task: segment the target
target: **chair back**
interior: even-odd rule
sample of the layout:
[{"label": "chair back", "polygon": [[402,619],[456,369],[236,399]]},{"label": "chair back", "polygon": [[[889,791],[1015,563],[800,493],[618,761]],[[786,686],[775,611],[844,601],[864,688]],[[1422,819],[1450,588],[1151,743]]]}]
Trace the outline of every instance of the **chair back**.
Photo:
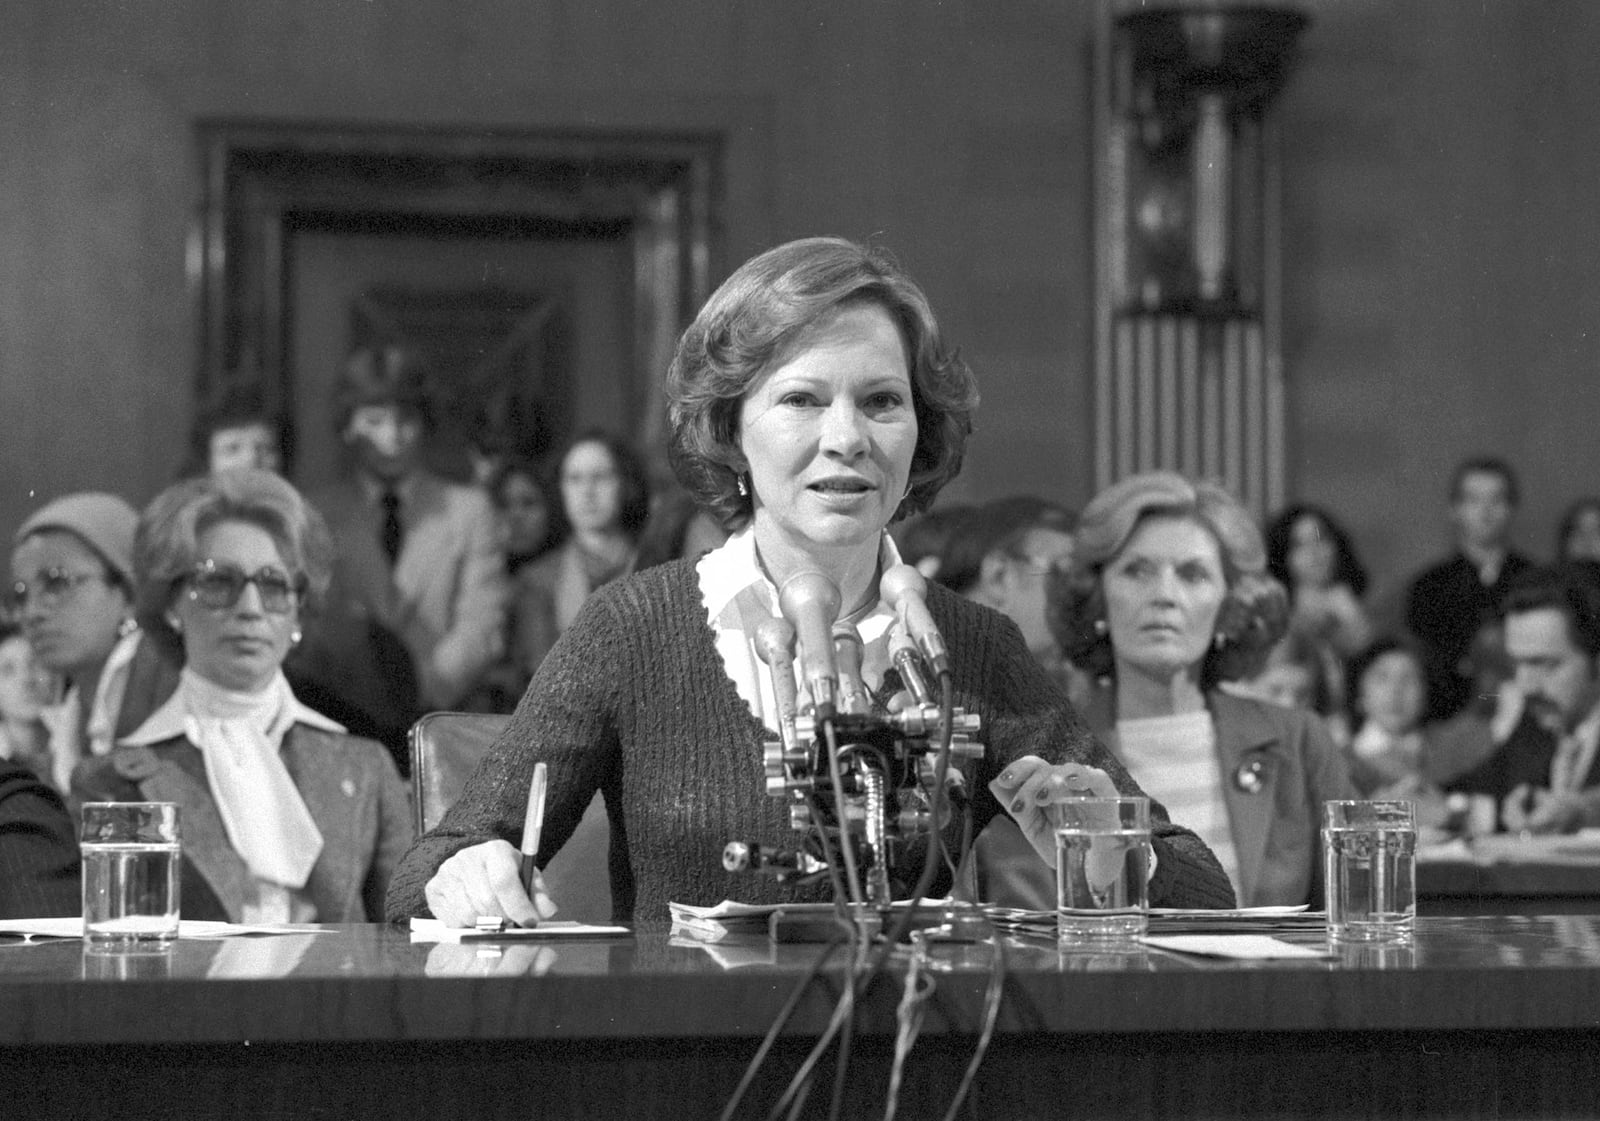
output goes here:
[{"label": "chair back", "polygon": [[[461,793],[468,778],[509,723],[509,715],[435,711],[421,718],[410,730],[409,742],[415,815],[419,834],[433,829]],[[599,923],[609,922],[613,919],[608,865],[609,821],[603,797],[597,792],[571,837],[542,872],[547,888],[560,909],[557,918]]]}]

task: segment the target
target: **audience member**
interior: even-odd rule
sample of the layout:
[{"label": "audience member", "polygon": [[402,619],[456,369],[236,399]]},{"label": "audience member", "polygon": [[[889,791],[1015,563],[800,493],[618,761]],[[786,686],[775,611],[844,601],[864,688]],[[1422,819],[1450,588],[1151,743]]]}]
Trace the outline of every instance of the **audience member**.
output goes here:
[{"label": "audience member", "polygon": [[1500,826],[1515,831],[1558,833],[1600,823],[1600,589],[1584,571],[1571,567],[1528,571],[1511,585],[1504,600],[1504,643],[1513,672],[1508,717],[1497,721],[1498,730],[1511,729],[1496,738],[1496,749],[1485,761],[1449,783],[1453,790],[1492,795],[1498,802]]},{"label": "audience member", "polygon": [[1473,457],[1458,465],[1451,484],[1451,516],[1457,546],[1454,555],[1418,575],[1410,586],[1406,608],[1406,627],[1421,643],[1428,665],[1429,720],[1442,720],[1461,710],[1471,699],[1472,680],[1465,658],[1480,627],[1499,613],[1501,602],[1512,581],[1531,566],[1529,561],[1510,547],[1510,527],[1519,499],[1516,477],[1508,463],[1493,457]]},{"label": "audience member", "polygon": [[84,801],[171,801],[181,806],[183,833],[183,911],[185,918],[256,922],[363,922],[379,918],[389,873],[412,839],[411,812],[399,777],[381,744],[348,736],[341,727],[300,703],[280,670],[283,658],[300,637],[300,613],[325,592],[331,575],[331,540],[320,517],[285,480],[267,471],[237,469],[178,483],[154,499],[140,523],[137,550],[137,605],[144,628],[183,666],[177,691],[110,754],[82,762],[73,775],[73,792]]},{"label": "audience member", "polygon": [[1324,508],[1305,504],[1289,507],[1272,520],[1266,531],[1268,570],[1289,592],[1291,609],[1290,628],[1329,645],[1341,660],[1347,660],[1365,648],[1373,638],[1373,626],[1362,599],[1367,587],[1367,572],[1356,555],[1347,532]]},{"label": "audience member", "polygon": [[186,460],[180,469],[180,478],[239,467],[248,467],[281,472],[287,456],[288,430],[281,416],[267,406],[256,388],[247,385],[227,384],[198,410],[190,431],[190,444]]},{"label": "audience member", "polygon": [[1580,498],[1567,508],[1560,519],[1556,542],[1555,562],[1582,562],[1600,565],[1600,496]]},{"label": "audience member", "polygon": [[682,558],[692,559],[724,543],[729,536],[712,513],[701,506],[691,494],[674,481],[670,486],[660,488],[652,504],[651,511],[639,539],[635,571],[642,571],[670,560]]},{"label": "audience member", "polygon": [[1291,630],[1269,649],[1259,673],[1233,682],[1223,682],[1218,686],[1237,695],[1255,697],[1284,707],[1304,709],[1321,717],[1335,743],[1342,746],[1348,742],[1348,727],[1338,702],[1334,668],[1330,664],[1327,647],[1307,634]]},{"label": "audience member", "polygon": [[904,562],[913,565],[927,580],[943,582],[940,578],[944,555],[954,534],[959,532],[962,522],[972,514],[975,508],[968,505],[947,505],[935,508],[903,520],[890,527],[889,532],[894,539]]},{"label": "audience member", "polygon": [[[488,666],[502,653],[507,586],[494,513],[481,489],[453,484],[423,468],[422,451],[431,411],[426,374],[417,356],[397,346],[357,351],[344,366],[335,395],[335,425],[352,456],[351,475],[311,497],[333,530],[338,555],[333,590],[353,617],[368,617],[401,638],[408,652],[422,709],[454,708],[471,692]],[[350,658],[367,648],[367,664],[378,678],[357,684],[358,692],[380,711],[405,711],[406,666],[391,664],[371,667],[371,636],[356,633],[335,644],[330,667],[350,669]]]},{"label": "audience member", "polygon": [[1029,649],[1057,685],[1080,705],[1086,697],[1089,682],[1066,661],[1048,623],[1047,600],[1051,579],[1071,565],[1073,545],[1073,519],[1069,510],[1041,498],[1022,495],[997,500],[974,509],[953,528],[939,566],[945,584],[973,601],[995,609],[1016,622]]},{"label": "audience member", "polygon": [[82,914],[81,876],[77,832],[59,794],[29,768],[13,760],[0,760],[0,920],[69,916]]},{"label": "audience member", "polygon": [[26,766],[47,783],[55,782],[47,728],[41,716],[42,709],[52,696],[52,684],[48,675],[39,664],[19,625],[0,621],[0,758]]},{"label": "audience member", "polygon": [[598,430],[587,430],[571,440],[556,462],[560,500],[554,511],[556,547],[519,573],[513,603],[518,648],[514,654],[525,675],[531,676],[557,637],[566,630],[592,591],[635,568],[637,544],[649,514],[650,500],[646,472],[638,456],[621,440]]},{"label": "audience member", "polygon": [[72,768],[85,755],[101,755],[165,701],[177,686],[178,669],[156,646],[144,641],[133,612],[133,547],[138,515],[123,499],[106,493],[82,492],[58,498],[31,514],[16,532],[11,560],[11,608],[39,662],[59,680],[57,696],[40,713],[50,731],[54,786],[67,790]]},{"label": "audience member", "polygon": [[522,567],[543,555],[552,545],[553,504],[541,473],[532,461],[510,457],[501,463],[487,482],[488,494],[499,516],[508,577],[514,577]]},{"label": "audience member", "polygon": [[1322,722],[1309,713],[1223,692],[1220,683],[1253,675],[1288,624],[1287,593],[1267,575],[1262,537],[1250,516],[1232,495],[1213,483],[1194,483],[1174,473],[1154,472],[1129,477],[1096,495],[1079,520],[1070,581],[1057,601],[1054,622],[1066,655],[1103,685],[1088,712],[1091,725],[1147,791],[1211,846],[1233,881],[1241,905],[1317,903],[1323,897],[1319,834],[1322,801],[1353,795],[1346,764]]}]

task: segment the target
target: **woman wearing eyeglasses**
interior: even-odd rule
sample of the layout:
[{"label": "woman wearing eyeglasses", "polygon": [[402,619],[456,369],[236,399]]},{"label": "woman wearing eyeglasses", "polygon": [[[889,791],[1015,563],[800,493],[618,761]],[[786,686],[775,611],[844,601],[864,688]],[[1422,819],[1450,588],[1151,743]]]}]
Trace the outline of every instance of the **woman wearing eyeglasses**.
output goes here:
[{"label": "woman wearing eyeglasses", "polygon": [[110,754],[81,764],[73,777],[73,793],[83,800],[166,800],[180,804],[184,865],[182,893],[184,917],[249,922],[361,922],[380,917],[389,874],[413,836],[406,796],[390,757],[378,743],[356,737],[297,701],[280,668],[299,636],[301,615],[326,589],[331,571],[331,541],[322,519],[286,481],[264,470],[239,469],[181,482],[156,497],[140,520],[135,550],[137,612],[150,638],[172,648],[184,664],[176,693]]},{"label": "woman wearing eyeglasses", "polygon": [[56,677],[60,691],[39,714],[49,730],[52,784],[65,791],[73,767],[84,756],[109,752],[116,738],[133,730],[170,696],[177,683],[177,668],[155,644],[146,641],[134,619],[133,549],[138,514],[124,499],[108,493],[78,492],[54,499],[32,513],[15,533],[7,605],[41,665]]}]

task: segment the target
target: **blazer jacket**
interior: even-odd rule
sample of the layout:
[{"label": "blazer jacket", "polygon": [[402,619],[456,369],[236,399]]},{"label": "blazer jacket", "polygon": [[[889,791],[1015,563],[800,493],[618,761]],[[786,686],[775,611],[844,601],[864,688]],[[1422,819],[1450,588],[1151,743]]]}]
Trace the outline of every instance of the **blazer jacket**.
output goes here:
[{"label": "blazer jacket", "polygon": [[58,793],[24,765],[0,759],[0,920],[81,914],[80,864],[75,826]]},{"label": "blazer jacket", "polygon": [[[324,841],[304,890],[316,908],[316,921],[329,923],[381,921],[388,878],[414,836],[412,817],[405,791],[386,749],[374,742],[297,723],[285,737],[281,755]],[[186,919],[239,921],[244,903],[252,896],[252,878],[247,865],[231,845],[207,781],[204,760],[197,746],[180,737],[147,746],[118,746],[111,754],[84,760],[73,774],[73,794],[84,801],[170,801],[179,804],[183,866],[180,909]]]},{"label": "blazer jacket", "polygon": [[[1322,904],[1323,874],[1320,844],[1322,801],[1357,797],[1344,759],[1321,720],[1311,713],[1215,690],[1206,697],[1217,737],[1217,762],[1238,862],[1238,906]],[[1032,909],[1055,908],[1053,872],[1041,862],[1015,824],[998,818],[975,842],[969,890],[985,901]],[[1103,742],[1115,742],[1111,691],[1097,689],[1084,713],[1092,729]]]},{"label": "blazer jacket", "polygon": [[359,478],[348,478],[311,496],[332,531],[338,551],[337,584],[375,614],[379,621],[404,639],[414,658],[423,709],[456,707],[502,650],[508,588],[493,510],[486,496],[477,489],[452,483],[421,470],[401,484],[404,537],[392,573],[381,546],[383,513]]}]

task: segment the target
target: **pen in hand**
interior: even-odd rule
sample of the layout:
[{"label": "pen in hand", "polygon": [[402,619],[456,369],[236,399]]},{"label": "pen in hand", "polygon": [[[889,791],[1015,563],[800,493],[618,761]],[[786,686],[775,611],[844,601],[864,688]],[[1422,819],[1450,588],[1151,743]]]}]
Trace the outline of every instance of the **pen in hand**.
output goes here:
[{"label": "pen in hand", "polygon": [[523,887],[529,898],[533,899],[535,879],[537,875],[536,857],[538,852],[545,809],[548,770],[545,762],[541,761],[535,764],[531,781],[521,844],[520,876]]}]

